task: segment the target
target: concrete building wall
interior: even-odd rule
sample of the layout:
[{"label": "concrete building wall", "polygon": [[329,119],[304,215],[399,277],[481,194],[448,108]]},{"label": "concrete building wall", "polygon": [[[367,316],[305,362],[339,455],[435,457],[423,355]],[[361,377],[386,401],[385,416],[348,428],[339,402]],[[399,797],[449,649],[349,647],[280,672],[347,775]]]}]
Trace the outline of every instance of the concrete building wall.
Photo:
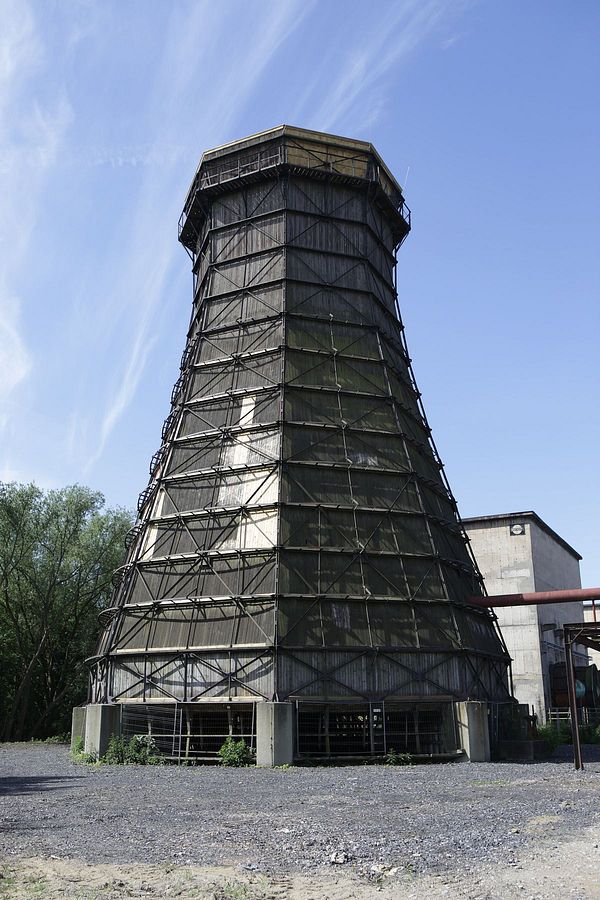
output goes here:
[{"label": "concrete building wall", "polygon": [[[581,587],[579,560],[551,537],[536,524],[531,524],[532,552],[536,591],[555,590]],[[550,682],[550,666],[565,661],[562,625],[569,623],[580,622],[584,620],[583,603],[581,602],[541,605],[537,607],[540,636],[544,690],[547,708],[552,705]],[[575,651],[575,665],[588,665],[588,655],[584,648]]]},{"label": "concrete building wall", "polygon": [[[532,512],[467,519],[464,524],[470,539],[472,549],[490,595],[580,587],[579,555]],[[518,702],[530,705],[541,722],[545,720],[547,709],[551,706],[550,667],[554,662],[564,662],[564,647],[561,630],[564,623],[583,621],[583,603],[566,603],[546,605],[497,608],[498,621],[512,659],[514,691]],[[582,649],[575,663],[584,666],[587,662],[587,653]]]},{"label": "concrete building wall", "polygon": [[[495,521],[490,517],[480,522],[466,521],[465,525],[478,566],[484,578],[488,594],[522,593],[535,590],[535,581],[533,565],[530,526],[525,523],[523,533],[516,535],[511,534],[509,521]],[[497,608],[498,622],[512,659],[513,683],[516,697],[520,702],[535,708],[537,715],[545,706],[543,687],[542,662],[536,607],[532,606]]]}]

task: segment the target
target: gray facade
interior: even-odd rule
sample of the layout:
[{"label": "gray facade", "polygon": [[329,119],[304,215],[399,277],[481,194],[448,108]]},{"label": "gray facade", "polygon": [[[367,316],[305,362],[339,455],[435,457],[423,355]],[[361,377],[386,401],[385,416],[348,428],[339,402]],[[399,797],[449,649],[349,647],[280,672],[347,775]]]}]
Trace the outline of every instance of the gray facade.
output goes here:
[{"label": "gray facade", "polygon": [[[479,569],[483,575],[487,593],[491,595],[556,590],[581,587],[579,564],[581,556],[533,511],[511,513],[463,519]],[[545,721],[547,710],[551,707],[550,666],[554,663],[564,663],[564,645],[561,628],[563,624],[583,621],[583,602],[496,608],[498,621],[511,657],[515,698],[521,703],[529,705],[541,721]],[[582,648],[575,658],[575,665],[587,665],[587,653]]]},{"label": "gray facade", "polygon": [[127,561],[118,575],[114,606],[104,613],[105,630],[91,671],[94,703],[114,703],[180,710],[179,729],[195,738],[206,728],[198,710],[221,704],[224,721],[252,730],[256,702],[293,702],[298,709],[299,752],[331,754],[333,745],[377,752],[395,734],[396,749],[409,733],[426,753],[449,741],[445,709],[457,700],[509,701],[506,651],[490,611],[469,607],[466,598],[482,589],[417,391],[396,302],[395,253],[411,227],[401,190],[372,146],[366,143],[283,126],[204,154],[188,196],[180,224],[180,239],[192,260],[195,299],[188,338],[160,449],[152,460],[150,484],[141,496]]}]

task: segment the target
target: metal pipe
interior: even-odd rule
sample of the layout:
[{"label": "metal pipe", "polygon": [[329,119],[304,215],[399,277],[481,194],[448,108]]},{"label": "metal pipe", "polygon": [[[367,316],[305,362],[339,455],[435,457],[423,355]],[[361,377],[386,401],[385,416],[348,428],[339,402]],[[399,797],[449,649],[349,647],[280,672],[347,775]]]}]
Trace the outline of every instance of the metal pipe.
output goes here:
[{"label": "metal pipe", "polygon": [[571,602],[600,599],[600,588],[580,589],[572,589],[513,594],[495,595],[484,597],[468,597],[467,602],[474,606],[483,607],[502,607]]}]

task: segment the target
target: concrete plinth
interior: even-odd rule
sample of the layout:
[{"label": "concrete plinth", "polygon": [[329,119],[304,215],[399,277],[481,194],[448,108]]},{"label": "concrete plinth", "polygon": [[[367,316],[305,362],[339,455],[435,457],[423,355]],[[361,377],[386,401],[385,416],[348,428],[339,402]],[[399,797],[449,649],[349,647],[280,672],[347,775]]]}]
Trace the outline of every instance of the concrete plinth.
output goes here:
[{"label": "concrete plinth", "polygon": [[80,707],[74,707],[72,711],[71,744],[71,750],[74,750],[77,743],[81,738],[85,742],[85,734],[86,712],[87,707],[84,706]]},{"label": "concrete plinth", "polygon": [[256,766],[269,767],[291,764],[294,758],[294,704],[286,702],[258,702],[256,706]]},{"label": "concrete plinth", "polygon": [[487,706],[486,701],[465,701],[455,703],[455,707],[459,746],[463,749],[468,760],[472,762],[489,762],[491,758]]},{"label": "concrete plinth", "polygon": [[84,748],[86,753],[94,754],[99,759],[106,750],[111,737],[120,735],[121,727],[121,706],[117,704],[91,704],[86,707],[85,722],[85,741]]}]

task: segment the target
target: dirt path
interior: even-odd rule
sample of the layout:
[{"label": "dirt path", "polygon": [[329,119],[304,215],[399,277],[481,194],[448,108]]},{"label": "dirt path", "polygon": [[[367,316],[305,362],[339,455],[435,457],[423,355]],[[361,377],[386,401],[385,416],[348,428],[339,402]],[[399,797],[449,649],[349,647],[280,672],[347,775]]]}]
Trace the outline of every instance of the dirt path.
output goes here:
[{"label": "dirt path", "polygon": [[[204,900],[341,900],[377,898],[381,900],[491,900],[564,900],[600,900],[600,827],[586,830],[578,839],[553,846],[544,853],[537,852],[510,865],[485,865],[470,874],[415,875],[384,867],[374,870],[370,877],[353,875],[349,870],[329,875],[318,872],[311,878],[303,875],[277,876],[248,872],[239,867],[210,867],[163,865],[92,865],[76,860],[59,860],[38,858],[17,860],[0,867],[0,897],[22,900],[36,898],[71,898],[87,900],[133,897],[177,897]],[[527,827],[536,830],[552,824],[533,818]]]},{"label": "dirt path", "polygon": [[115,866],[111,865],[91,865],[70,861],[33,858],[6,866],[0,879],[0,896],[14,898],[73,898],[89,900],[132,897],[159,898],[165,897],[198,898],[202,900],[301,900],[345,900],[352,897],[361,900],[376,896],[385,900],[399,897],[397,884],[385,886],[360,882],[348,875],[307,877],[303,876],[268,876],[242,873],[239,869],[226,867],[189,867],[150,865]]},{"label": "dirt path", "polygon": [[[346,871],[337,875],[314,874],[313,878],[301,875],[277,876],[243,872],[239,867],[202,867],[167,865],[91,865],[76,860],[26,859],[6,864],[0,868],[0,896],[18,900],[37,898],[74,898],[80,900],[177,897],[204,900],[340,900],[378,898],[382,900],[495,900],[563,900],[600,900],[600,828],[588,829],[579,839],[562,843],[508,865],[484,865],[470,874],[410,875],[392,870],[373,872],[371,878],[357,877]],[[534,829],[543,828],[553,823],[532,820],[527,827]]]}]

